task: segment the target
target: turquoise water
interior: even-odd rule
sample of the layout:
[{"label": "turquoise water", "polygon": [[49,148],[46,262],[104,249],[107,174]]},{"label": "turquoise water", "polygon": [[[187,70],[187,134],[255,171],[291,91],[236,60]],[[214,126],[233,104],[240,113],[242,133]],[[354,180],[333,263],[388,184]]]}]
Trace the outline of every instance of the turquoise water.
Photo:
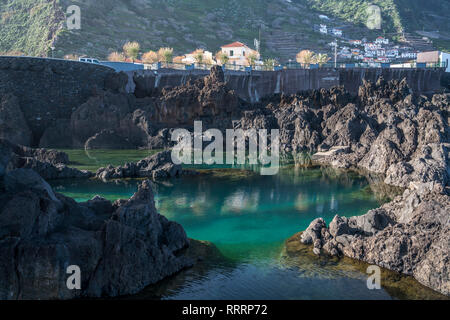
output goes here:
[{"label": "turquoise water", "polygon": [[[318,217],[322,217],[329,221],[337,214],[348,216],[363,214],[380,204],[371,193],[364,189],[367,185],[366,179],[352,175],[346,175],[339,178],[331,177],[321,169],[296,171],[291,168],[283,169],[278,176],[262,176],[256,173],[236,170],[217,170],[210,174],[171,180],[153,184],[156,205],[160,213],[170,219],[178,222],[186,229],[188,236],[195,239],[211,241],[225,254],[231,258],[244,258],[259,254],[276,253],[262,249],[277,247],[289,237],[306,228],[311,221]],[[134,180],[118,181],[106,183],[91,180],[87,181],[57,182],[52,184],[57,192],[63,193],[79,201],[87,201],[97,194],[111,200],[122,198],[128,198],[136,191],[139,181]]]},{"label": "turquoise water", "polygon": [[[303,169],[287,165],[275,176],[261,176],[257,172],[238,169],[220,169],[208,170],[197,176],[191,176],[153,183],[156,205],[160,213],[182,225],[191,239],[210,241],[216,245],[224,257],[213,261],[206,261],[197,267],[186,271],[143,292],[138,298],[164,299],[361,299],[424,298],[433,297],[431,293],[409,278],[405,286],[404,278],[396,279],[393,285],[387,285],[381,290],[367,290],[365,268],[346,260],[318,259],[308,254],[291,257],[282,257],[284,242],[296,233],[305,229],[314,218],[323,217],[328,223],[337,214],[344,216],[361,215],[381,204],[370,190],[366,179],[353,173],[338,172],[330,169]],[[52,185],[56,191],[81,201],[86,201],[97,195],[113,200],[128,198],[136,191],[139,180],[124,180],[105,183],[97,180],[79,181],[53,181]]]}]

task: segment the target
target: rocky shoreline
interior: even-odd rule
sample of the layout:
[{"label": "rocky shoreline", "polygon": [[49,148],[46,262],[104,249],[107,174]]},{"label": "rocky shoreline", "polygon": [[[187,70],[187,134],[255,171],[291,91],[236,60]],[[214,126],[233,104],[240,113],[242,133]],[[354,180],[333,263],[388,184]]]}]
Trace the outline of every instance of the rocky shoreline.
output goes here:
[{"label": "rocky shoreline", "polygon": [[[181,225],[170,221],[156,212],[150,180],[142,181],[138,191],[128,200],[119,200],[113,203],[97,196],[88,202],[78,204],[74,200],[53,192],[51,188],[37,173],[30,169],[14,169],[1,176],[2,183],[0,201],[0,299],[68,299],[79,298],[112,297],[135,294],[150,285],[193,265],[196,259],[183,253],[189,246],[189,241]],[[81,290],[70,290],[66,284],[68,277],[67,270],[68,266],[79,266],[81,273]]]},{"label": "rocky shoreline", "polygon": [[[389,203],[360,217],[344,218],[338,216],[327,226],[322,219],[315,220],[303,234],[301,242],[312,245],[315,254],[343,255],[415,277],[422,284],[446,295],[450,295],[450,165],[450,131],[448,126],[450,117],[450,95],[418,96],[412,92],[405,81],[385,81],[381,77],[377,83],[364,82],[357,95],[351,95],[342,87],[301,92],[295,95],[275,95],[256,104],[247,104],[237,98],[234,92],[227,89],[223,73],[220,68],[213,68],[210,76],[182,86],[156,92],[139,92],[139,97],[112,90],[98,92],[73,112],[70,120],[62,121],[47,130],[40,139],[40,145],[52,145],[51,137],[61,136],[61,145],[85,147],[91,149],[108,146],[121,149],[131,147],[158,148],[171,147],[170,132],[176,127],[192,127],[194,120],[201,118],[204,122],[204,129],[280,129],[281,151],[295,154],[314,153],[312,160],[320,164],[343,169],[360,169],[383,176],[385,184],[405,190],[402,194]],[[80,171],[67,167],[67,160],[62,154],[16,146],[3,140],[0,144],[0,177],[10,171],[18,173],[33,169],[45,179],[85,177],[93,177],[92,173]],[[135,177],[159,179],[183,174],[181,168],[162,160],[169,156],[166,152],[133,164],[99,169],[95,176],[103,180]],[[47,188],[40,186],[35,205],[41,208],[36,216],[44,215],[47,220],[67,201],[56,195],[49,195]],[[5,97],[2,103],[14,119],[11,124],[22,130],[23,117],[14,113],[14,97]],[[10,237],[5,246],[8,254],[13,254],[17,245]],[[7,139],[20,140],[15,130],[7,130]],[[150,200],[147,184],[138,193]],[[35,228],[28,224],[25,234],[27,238]],[[9,188],[8,197],[23,196],[20,192],[15,196]],[[104,229],[95,229],[96,234],[106,234]],[[110,205],[120,211],[121,203]],[[114,289],[105,294],[114,294],[122,291]],[[114,81],[124,81],[119,74]],[[123,256],[123,264],[130,257]],[[48,235],[46,230],[37,235]],[[143,207],[147,212],[154,209]],[[101,291],[94,289],[93,295]],[[65,128],[71,129],[62,134]],[[10,265],[2,268],[14,268]]]},{"label": "rocky shoreline", "polygon": [[431,97],[414,95],[405,81],[393,81],[387,82],[380,78],[377,83],[364,82],[357,96],[351,96],[342,88],[306,92],[291,96],[275,96],[252,110],[245,112],[237,127],[248,129],[280,129],[282,150],[295,153],[313,153],[311,160],[317,164],[348,170],[360,170],[382,176],[386,185],[403,189],[403,193],[388,204],[363,216],[348,219],[337,216],[328,228],[322,219],[314,220],[301,238],[304,243],[313,245],[313,249],[316,254],[323,252],[333,255],[343,255],[377,265],[415,277],[419,282],[445,295],[450,295],[450,243],[449,239],[450,217],[450,153],[450,94],[437,94]]},{"label": "rocky shoreline", "polygon": [[[328,226],[323,219],[315,219],[301,237],[302,243],[312,245],[315,254],[343,255],[401,273],[412,276],[422,284],[450,297],[450,214],[449,169],[450,133],[448,125],[450,105],[448,96],[436,95],[430,99],[408,95],[406,89],[400,89],[392,83],[385,83],[381,80],[376,85],[368,84],[360,89],[359,97],[362,103],[359,108],[349,104],[338,112],[339,118],[330,122],[334,128],[318,148],[319,152],[313,156],[313,160],[321,164],[344,169],[360,169],[379,174],[385,177],[384,183],[405,189],[404,193],[389,203],[360,217],[347,218],[336,216]],[[324,123],[325,130],[332,127]]]},{"label": "rocky shoreline", "polygon": [[171,155],[171,151],[163,151],[139,161],[136,163],[128,163],[122,166],[116,167],[110,166],[98,169],[95,176],[104,181],[113,179],[136,178],[150,178],[154,180],[172,178],[188,174],[188,172],[183,170],[181,165],[177,165],[172,162]]},{"label": "rocky shoreline", "polygon": [[6,171],[14,169],[30,169],[36,171],[44,180],[63,179],[88,178],[93,176],[92,172],[79,170],[69,167],[69,159],[66,153],[53,150],[41,149],[36,149],[14,144],[4,139],[0,139],[0,176],[4,175]]}]

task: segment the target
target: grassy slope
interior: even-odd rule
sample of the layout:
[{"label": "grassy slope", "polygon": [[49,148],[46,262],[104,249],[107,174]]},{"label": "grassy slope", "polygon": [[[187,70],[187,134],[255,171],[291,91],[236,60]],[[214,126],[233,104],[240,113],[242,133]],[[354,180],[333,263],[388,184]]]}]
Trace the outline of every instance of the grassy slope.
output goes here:
[{"label": "grassy slope", "polygon": [[61,14],[59,11],[58,1],[42,0],[0,0],[0,52],[19,51],[31,55],[41,56],[46,55],[51,44],[54,35],[60,24]]},{"label": "grassy slope", "polygon": [[[295,43],[299,48],[318,47],[324,49],[331,38],[313,32],[312,25],[320,23],[316,11],[321,11],[333,17],[338,17],[352,26],[353,37],[365,34],[364,22],[366,18],[365,13],[369,0],[292,0],[291,5],[284,0],[97,0],[54,0],[61,13],[69,4],[76,4],[81,7],[82,17],[82,29],[78,31],[62,30],[58,36],[56,56],[62,56],[69,53],[89,55],[104,58],[110,52],[119,50],[126,41],[137,40],[142,44],[142,51],[153,50],[163,46],[174,47],[176,53],[184,53],[199,47],[205,47],[215,51],[224,43],[237,40],[253,45],[253,39],[258,37],[260,27],[262,28],[263,52],[266,56],[276,56],[275,52],[270,52],[264,41],[269,41],[269,34],[273,29],[302,35],[301,39]],[[41,55],[46,53],[60,21],[54,17],[58,11],[53,5],[53,0],[0,0],[0,18],[2,22],[2,31],[0,37],[0,51],[18,50],[30,55]],[[445,23],[434,23],[429,14],[444,12],[448,0],[427,0],[427,14],[423,13],[424,7],[423,0],[371,0],[370,2],[380,5],[383,11],[384,32],[394,34],[406,28],[409,32],[422,29],[435,30],[441,27],[449,29]],[[439,40],[440,46],[446,48],[446,41]],[[335,20],[337,26],[342,23]]]},{"label": "grassy slope", "polygon": [[351,21],[360,24],[364,24],[367,20],[367,16],[366,11],[370,3],[371,4],[379,5],[382,11],[383,22],[382,27],[385,32],[393,33],[402,32],[403,26],[394,0],[344,0],[346,1],[338,0],[307,0],[311,5],[318,10],[332,14],[342,18],[347,21]]}]

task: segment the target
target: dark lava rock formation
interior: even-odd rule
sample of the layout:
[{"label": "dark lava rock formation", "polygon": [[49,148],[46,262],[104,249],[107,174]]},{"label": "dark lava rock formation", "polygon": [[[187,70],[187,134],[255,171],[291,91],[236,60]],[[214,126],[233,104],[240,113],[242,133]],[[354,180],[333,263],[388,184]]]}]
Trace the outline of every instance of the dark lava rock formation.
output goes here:
[{"label": "dark lava rock formation", "polygon": [[450,295],[450,197],[449,186],[450,133],[449,129],[450,95],[435,95],[431,98],[411,95],[405,82],[392,81],[387,83],[381,79],[375,84],[366,82],[359,90],[359,95],[351,100],[339,99],[344,102],[341,106],[335,104],[321,105],[316,101],[326,101],[331,92],[323,91],[319,100],[311,96],[281,97],[280,108],[269,107],[271,111],[262,117],[267,120],[258,123],[272,122],[277,119],[282,131],[282,142],[284,148],[299,151],[320,151],[312,157],[316,162],[340,168],[363,170],[383,176],[385,184],[402,188],[405,192],[389,203],[360,217],[345,218],[336,216],[328,227],[322,219],[314,220],[302,236],[302,243],[313,245],[315,254],[323,252],[333,255],[343,255],[413,276],[421,283],[446,295]]},{"label": "dark lava rock formation", "polygon": [[88,178],[93,176],[92,172],[78,170],[67,166],[69,162],[68,156],[66,153],[53,150],[39,149],[34,149],[14,144],[6,140],[0,139],[0,176],[4,174],[6,171],[14,169],[31,169],[38,173],[43,178],[47,180],[59,179],[82,178]]},{"label": "dark lava rock formation", "polygon": [[116,167],[110,166],[105,168],[101,168],[96,172],[96,177],[102,180],[132,178],[150,178],[154,180],[177,177],[185,173],[182,169],[182,165],[177,165],[172,162],[171,155],[171,151],[164,151],[139,161],[136,163],[128,163],[123,166]]},{"label": "dark lava rock formation", "polygon": [[[158,149],[173,146],[169,133],[170,128],[191,128],[195,120],[202,119],[205,126],[224,129],[232,127],[231,117],[240,115],[240,101],[234,92],[227,89],[222,69],[217,66],[211,70],[211,75],[194,81],[189,81],[184,85],[172,88],[140,93],[138,89],[136,95],[110,89],[116,87],[113,83],[108,85],[109,90],[96,90],[88,100],[73,111],[70,118],[58,120],[55,125],[47,128],[40,139],[39,146],[59,148],[69,147],[93,149],[132,149],[139,148]],[[118,82],[123,81],[122,74],[117,74]]]},{"label": "dark lava rock formation", "polygon": [[[97,197],[85,203],[77,204],[74,200],[53,192],[49,185],[36,173],[29,169],[15,169],[1,174],[0,178],[4,181],[0,196],[0,299],[65,299],[93,297],[110,297],[133,294],[193,264],[194,259],[181,254],[181,250],[189,246],[189,242],[183,229],[178,223],[171,222],[156,212],[150,181],[144,181],[135,195],[128,200],[120,200],[113,203],[101,198]],[[66,283],[71,273],[66,273],[69,266],[79,266],[81,273],[81,290],[69,290]]]}]

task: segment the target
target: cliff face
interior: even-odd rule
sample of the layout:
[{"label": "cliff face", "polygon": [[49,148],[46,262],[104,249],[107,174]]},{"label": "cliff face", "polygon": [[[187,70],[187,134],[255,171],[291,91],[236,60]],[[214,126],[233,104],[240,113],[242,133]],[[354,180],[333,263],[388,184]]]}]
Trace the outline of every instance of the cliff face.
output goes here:
[{"label": "cliff face", "polygon": [[[4,125],[14,125],[16,130],[20,130],[23,134],[22,141],[14,140],[28,146],[32,145],[37,146],[46,129],[57,125],[62,121],[70,119],[71,113],[97,91],[106,89],[108,85],[108,79],[114,72],[109,68],[67,61],[32,58],[13,58],[1,57],[0,62],[0,94],[4,109],[9,103],[14,105],[8,109],[17,113],[13,116],[16,120]],[[27,129],[31,130],[31,136],[27,134]],[[0,136],[5,139],[12,135]],[[5,121],[3,112],[0,118]],[[23,118],[26,123],[22,122]]]},{"label": "cliff face", "polygon": [[[327,226],[322,219],[314,220],[298,241],[312,245],[315,254],[343,255],[413,276],[421,283],[446,295],[450,295],[449,261],[450,245],[448,237],[450,229],[450,194],[449,190],[450,174],[450,95],[436,95],[431,99],[410,95],[406,82],[393,81],[389,82],[380,79],[377,83],[366,82],[360,87],[358,97],[346,103],[342,92],[334,91],[335,95],[340,96],[341,106],[336,103],[328,104],[331,92],[323,91],[317,96],[300,96],[283,100],[280,108],[291,117],[290,121],[283,120],[282,141],[286,148],[297,150],[321,150],[313,156],[313,160],[323,164],[345,169],[360,169],[382,175],[386,184],[402,188],[405,192],[391,202],[360,217],[344,218],[338,216]],[[275,116],[279,119],[287,119],[279,108],[275,108]]]}]

